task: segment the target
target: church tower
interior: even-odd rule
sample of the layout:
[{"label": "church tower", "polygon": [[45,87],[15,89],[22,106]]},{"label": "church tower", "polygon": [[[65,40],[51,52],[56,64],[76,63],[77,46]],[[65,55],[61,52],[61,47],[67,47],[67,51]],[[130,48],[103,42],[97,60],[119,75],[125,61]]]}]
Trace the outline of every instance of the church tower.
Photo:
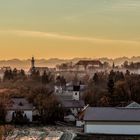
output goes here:
[{"label": "church tower", "polygon": [[113,61],[112,69],[115,69],[115,63]]},{"label": "church tower", "polygon": [[31,64],[31,68],[34,69],[35,67],[35,61],[34,57],[32,57]]}]

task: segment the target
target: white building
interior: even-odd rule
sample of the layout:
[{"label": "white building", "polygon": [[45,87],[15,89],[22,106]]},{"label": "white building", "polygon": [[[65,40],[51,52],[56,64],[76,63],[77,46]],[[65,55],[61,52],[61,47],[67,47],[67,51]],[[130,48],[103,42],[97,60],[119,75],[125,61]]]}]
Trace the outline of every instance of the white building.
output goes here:
[{"label": "white building", "polygon": [[30,123],[31,121],[32,123],[33,109],[33,105],[28,102],[25,98],[12,98],[10,101],[10,103],[8,105],[6,119],[7,122],[11,122],[13,118],[14,115],[16,117],[17,114],[19,114],[23,116],[23,118],[26,114],[26,116]]},{"label": "white building", "polygon": [[78,85],[74,86],[76,85],[66,85],[66,87],[64,88],[60,86],[56,86],[54,87],[55,93],[57,96],[63,98],[61,99],[65,99],[68,100],[66,99],[71,100],[81,100],[81,98],[86,88],[86,86],[85,85],[81,85],[77,86]]},{"label": "white building", "polygon": [[84,118],[85,123],[84,127],[84,131],[85,133],[96,134],[105,134],[128,135],[140,135],[140,106],[137,105],[139,104],[133,103],[132,104],[126,107],[122,108],[118,108],[102,107],[90,107],[86,110]]}]

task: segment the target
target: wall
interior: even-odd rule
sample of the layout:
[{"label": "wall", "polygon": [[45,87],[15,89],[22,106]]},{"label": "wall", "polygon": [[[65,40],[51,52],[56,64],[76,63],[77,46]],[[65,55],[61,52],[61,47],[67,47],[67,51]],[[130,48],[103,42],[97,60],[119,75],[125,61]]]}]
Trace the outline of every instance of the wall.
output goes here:
[{"label": "wall", "polygon": [[140,134],[140,121],[139,123],[133,122],[94,122],[96,123],[92,122],[86,122],[84,129],[85,133],[103,134]]},{"label": "wall", "polygon": [[73,91],[73,100],[80,100],[80,92],[78,91]]},{"label": "wall", "polygon": [[85,122],[83,121],[77,120],[76,122],[76,126],[79,127],[83,127]]},{"label": "wall", "polygon": [[[16,112],[14,111],[10,110],[12,111],[7,111],[6,120],[6,122],[11,122],[12,120],[12,116],[13,112]],[[24,112],[29,120],[30,120],[31,123],[32,121],[32,111],[28,110],[30,111],[24,111]]]}]

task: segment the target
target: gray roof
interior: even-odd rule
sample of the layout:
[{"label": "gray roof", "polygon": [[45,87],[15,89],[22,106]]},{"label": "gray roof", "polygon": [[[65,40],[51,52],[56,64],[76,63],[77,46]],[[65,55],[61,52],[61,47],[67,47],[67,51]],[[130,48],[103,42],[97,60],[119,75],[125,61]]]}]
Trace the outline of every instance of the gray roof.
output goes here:
[{"label": "gray roof", "polygon": [[83,100],[78,101],[80,100],[62,100],[61,102],[63,107],[68,108],[82,108],[86,105],[85,104]]},{"label": "gray roof", "polygon": [[8,110],[32,110],[33,109],[33,105],[28,102],[25,98],[12,98],[9,105],[8,106]]},{"label": "gray roof", "polygon": [[72,95],[68,95],[58,94],[60,95],[56,95],[58,99],[58,100],[62,101],[63,100],[73,100],[73,96]]},{"label": "gray roof", "polygon": [[84,120],[87,121],[114,121],[123,122],[121,121],[130,122],[140,122],[140,109],[138,108],[118,108],[102,107],[91,107],[87,108],[87,109],[85,113]]}]

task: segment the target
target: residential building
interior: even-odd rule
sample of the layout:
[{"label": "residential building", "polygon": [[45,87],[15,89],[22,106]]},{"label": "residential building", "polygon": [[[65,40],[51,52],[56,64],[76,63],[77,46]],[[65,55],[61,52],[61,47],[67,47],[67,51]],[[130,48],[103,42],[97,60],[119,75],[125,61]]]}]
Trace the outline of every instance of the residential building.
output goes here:
[{"label": "residential building", "polygon": [[88,70],[99,69],[103,68],[103,64],[98,60],[80,60],[79,62],[75,64],[75,66],[77,69],[78,70],[83,71]]},{"label": "residential building", "polygon": [[121,107],[117,108],[113,107],[90,107],[85,111],[84,120],[85,122],[84,127],[84,131],[85,133],[96,134],[102,134],[127,135],[140,135],[140,105],[136,104],[137,103],[133,103],[125,107]]},{"label": "residential building", "polygon": [[55,88],[55,94],[59,97],[63,98],[63,99],[68,97],[68,100],[71,100],[69,99],[74,100],[80,100],[86,88],[86,86],[84,85],[68,85],[67,83],[66,87],[57,86],[53,87]]},{"label": "residential building", "polygon": [[22,120],[22,118],[26,117],[26,120],[27,118],[29,122],[32,122],[33,112],[33,105],[30,103],[24,98],[12,98],[8,104],[7,111],[6,120],[7,122],[11,122],[15,117],[16,120],[16,117],[20,117]]},{"label": "residential building", "polygon": [[77,116],[78,118],[78,113],[84,108],[85,104],[83,100],[62,100],[61,103],[62,107],[64,108],[65,112],[64,120],[67,121],[76,121]]}]

